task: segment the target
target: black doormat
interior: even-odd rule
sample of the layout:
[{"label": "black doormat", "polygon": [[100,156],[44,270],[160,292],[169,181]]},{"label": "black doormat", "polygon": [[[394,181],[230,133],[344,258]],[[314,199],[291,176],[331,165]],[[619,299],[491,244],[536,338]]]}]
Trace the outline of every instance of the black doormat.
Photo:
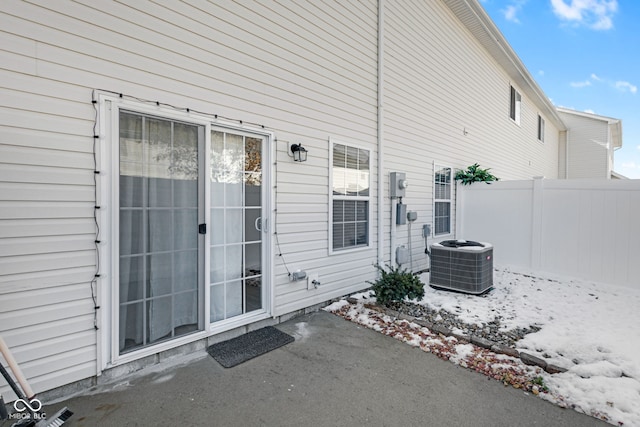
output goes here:
[{"label": "black doormat", "polygon": [[253,358],[266,353],[294,341],[293,337],[271,326],[268,326],[263,328],[223,342],[212,345],[206,351],[225,368],[229,368],[235,366]]}]

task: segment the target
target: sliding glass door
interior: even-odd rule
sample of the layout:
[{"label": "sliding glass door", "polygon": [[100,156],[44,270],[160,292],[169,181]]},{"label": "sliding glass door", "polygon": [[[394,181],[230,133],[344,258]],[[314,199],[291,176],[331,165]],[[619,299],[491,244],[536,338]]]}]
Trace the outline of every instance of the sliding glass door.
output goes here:
[{"label": "sliding glass door", "polygon": [[265,143],[265,138],[222,130],[212,130],[211,135],[211,145],[210,162],[211,170],[210,183],[211,216],[210,257],[210,319],[212,323],[259,310],[264,309],[263,272],[263,230],[266,225],[263,220],[263,151]]},{"label": "sliding glass door", "polygon": [[[118,276],[117,347],[120,355],[203,330],[208,323],[220,325],[225,320],[237,318],[251,320],[253,314],[265,314],[266,293],[264,283],[266,236],[264,172],[266,136],[200,124],[191,123],[121,109],[118,114],[118,185],[117,232],[119,244],[117,255]],[[209,298],[209,313],[205,313],[205,297]]]},{"label": "sliding glass door", "polygon": [[119,354],[203,329],[201,280],[203,239],[199,235],[199,223],[203,217],[201,173],[200,160],[204,147],[205,127],[120,110],[119,122]]}]

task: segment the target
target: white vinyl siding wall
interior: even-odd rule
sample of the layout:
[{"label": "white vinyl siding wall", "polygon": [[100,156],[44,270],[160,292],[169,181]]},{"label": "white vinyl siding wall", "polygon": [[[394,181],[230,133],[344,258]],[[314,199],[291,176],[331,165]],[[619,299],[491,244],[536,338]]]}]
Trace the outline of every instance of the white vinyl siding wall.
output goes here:
[{"label": "white vinyl siding wall", "polygon": [[[251,123],[263,125],[275,135],[275,207],[281,256],[275,258],[275,315],[291,312],[368,286],[365,282],[376,274],[371,261],[375,255],[375,227],[370,231],[371,249],[328,258],[328,182],[329,136],[348,141],[371,150],[372,177],[376,177],[376,116],[377,2],[348,1],[323,4],[289,1],[263,4],[251,1],[203,3],[199,2],[122,3],[85,0],[57,3],[8,0],[0,3],[0,294],[0,332],[11,347],[36,392],[90,377],[100,370],[97,345],[109,332],[107,324],[94,331],[90,283],[96,268],[93,215],[94,198],[92,145],[95,112],[91,100],[93,89],[102,89],[230,118],[251,130]],[[289,282],[283,260],[289,269],[301,268],[319,275],[322,287],[308,292],[305,282]],[[302,143],[309,151],[309,161],[295,164],[287,153],[290,143]],[[371,203],[376,204],[376,182],[372,179]],[[98,294],[108,296],[108,289],[98,288]],[[102,310],[113,310],[102,300]],[[0,393],[11,396],[3,384]],[[374,209],[370,224],[377,224]]]},{"label": "white vinyl siding wall", "polygon": [[[497,63],[443,3],[408,0],[401,9],[388,3],[385,12],[385,118],[385,175],[392,171],[406,172],[410,184],[403,202],[418,213],[416,224],[412,229],[414,264],[421,268],[428,266],[423,247],[422,224],[432,222],[433,162],[452,166],[454,170],[463,169],[476,162],[502,179],[523,179],[538,175],[557,178],[558,129],[547,119],[547,140],[541,145],[537,139],[537,116],[539,109]],[[522,94],[520,127],[509,118],[510,86],[514,87]],[[398,245],[406,243],[407,232],[400,226],[397,233]],[[455,212],[455,199],[452,203],[452,212]],[[451,228],[455,230],[454,214]],[[474,236],[457,236],[470,239]],[[386,258],[390,248],[385,248]]]},{"label": "white vinyl siding wall", "polygon": [[[109,323],[110,278],[101,277],[96,290],[100,303],[99,329],[96,333],[90,283],[96,271],[94,191],[105,201],[102,173],[94,187],[93,139],[96,113],[91,101],[94,88],[145,100],[186,108],[251,131],[264,131],[274,136],[271,146],[273,179],[270,231],[278,233],[274,253],[273,316],[287,314],[368,287],[366,281],[374,278],[378,231],[377,203],[384,203],[384,242],[391,240],[391,202],[377,199],[378,184],[387,195],[389,171],[406,172],[409,183],[403,203],[419,215],[412,232],[414,271],[426,267],[421,225],[433,222],[434,162],[452,167],[452,174],[476,162],[502,179],[526,179],[538,175],[555,178],[558,172],[558,130],[554,119],[546,117],[546,143],[537,142],[537,107],[524,88],[515,83],[447,6],[456,0],[386,2],[384,34],[384,141],[384,182],[378,183],[377,0],[326,2],[185,1],[129,2],[83,0],[59,2],[7,0],[0,2],[0,318],[0,333],[11,347],[36,392],[90,377],[107,365],[101,345],[111,343]],[[329,255],[330,196],[330,142],[334,138],[370,152],[369,247]],[[509,118],[509,90],[512,85],[522,94],[520,127]],[[321,287],[308,291],[306,281],[290,282],[287,272],[299,269],[318,276]],[[292,161],[288,147],[299,142],[309,151],[307,163]],[[408,225],[395,228],[396,245],[407,245]],[[452,186],[451,229],[455,230],[455,185]],[[391,260],[391,245],[384,245],[385,260]],[[11,399],[6,386],[0,386],[0,393]]]}]

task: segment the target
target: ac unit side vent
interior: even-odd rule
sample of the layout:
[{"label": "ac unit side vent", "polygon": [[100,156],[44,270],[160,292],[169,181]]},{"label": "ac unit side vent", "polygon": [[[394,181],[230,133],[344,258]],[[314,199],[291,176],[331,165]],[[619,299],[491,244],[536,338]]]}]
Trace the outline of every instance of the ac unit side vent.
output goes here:
[{"label": "ac unit side vent", "polygon": [[446,245],[448,241],[444,241],[445,245],[435,243],[431,247],[430,286],[450,290],[477,295],[485,293],[493,287],[493,246],[487,243],[482,243],[473,247],[461,245],[460,246]]}]

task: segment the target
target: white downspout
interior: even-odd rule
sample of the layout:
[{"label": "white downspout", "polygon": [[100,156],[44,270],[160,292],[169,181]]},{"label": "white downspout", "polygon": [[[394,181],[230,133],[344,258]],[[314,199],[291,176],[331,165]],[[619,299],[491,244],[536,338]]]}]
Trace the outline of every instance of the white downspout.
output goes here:
[{"label": "white downspout", "polygon": [[378,41],[377,72],[378,76],[377,87],[377,142],[378,146],[377,177],[378,184],[377,189],[377,230],[378,248],[377,260],[379,265],[384,266],[384,206],[385,202],[384,195],[384,116],[384,60],[383,56],[384,52],[384,0],[378,0]]}]

